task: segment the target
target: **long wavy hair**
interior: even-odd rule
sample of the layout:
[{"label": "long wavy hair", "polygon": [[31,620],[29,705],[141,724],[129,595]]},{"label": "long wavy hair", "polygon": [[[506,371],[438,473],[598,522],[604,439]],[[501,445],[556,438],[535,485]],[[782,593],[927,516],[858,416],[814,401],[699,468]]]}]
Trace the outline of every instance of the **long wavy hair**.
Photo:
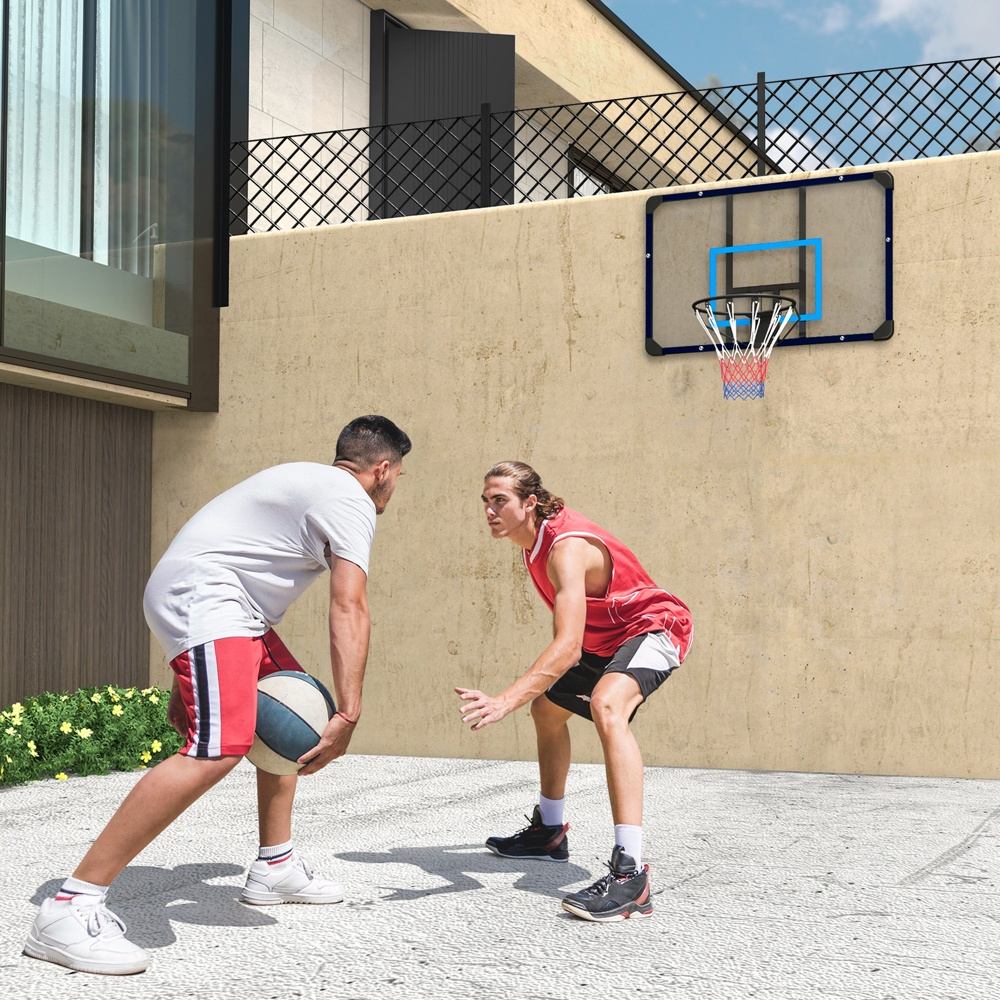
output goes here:
[{"label": "long wavy hair", "polygon": [[517,461],[503,461],[494,465],[486,473],[483,479],[500,478],[510,478],[513,483],[513,492],[523,501],[533,494],[538,503],[535,509],[540,520],[549,518],[559,513],[565,505],[563,499],[550,493],[542,484],[539,474],[531,467],[525,463]]}]

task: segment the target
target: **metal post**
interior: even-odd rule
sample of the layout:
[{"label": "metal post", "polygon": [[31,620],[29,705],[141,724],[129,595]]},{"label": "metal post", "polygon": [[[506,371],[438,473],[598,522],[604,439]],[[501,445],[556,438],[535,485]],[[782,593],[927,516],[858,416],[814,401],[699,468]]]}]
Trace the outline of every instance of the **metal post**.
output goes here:
[{"label": "metal post", "polygon": [[487,102],[481,105],[480,129],[480,196],[479,203],[480,207],[489,207],[491,202],[492,149],[491,132],[491,104]]},{"label": "metal post", "polygon": [[212,307],[226,307],[229,303],[230,231],[230,180],[232,137],[232,91],[233,0],[220,0],[216,9],[215,52],[215,106],[214,122],[215,144],[215,180],[213,244]]},{"label": "metal post", "polygon": [[85,259],[93,259],[95,184],[96,46],[96,0],[83,1],[81,78],[81,144],[79,256]]},{"label": "metal post", "polygon": [[766,149],[766,99],[765,72],[758,72],[757,77],[757,176],[765,176],[767,164]]}]

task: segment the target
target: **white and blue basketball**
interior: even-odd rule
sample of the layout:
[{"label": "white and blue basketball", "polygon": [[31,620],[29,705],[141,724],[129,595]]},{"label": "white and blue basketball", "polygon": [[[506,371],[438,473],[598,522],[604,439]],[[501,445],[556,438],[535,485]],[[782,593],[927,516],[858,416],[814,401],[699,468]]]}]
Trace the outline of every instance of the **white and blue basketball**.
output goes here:
[{"label": "white and blue basketball", "polygon": [[261,678],[258,684],[256,729],[254,742],[247,755],[248,760],[263,771],[276,775],[293,774],[299,770],[298,758],[316,745],[329,720],[336,711],[335,703],[326,688],[316,679],[301,671],[278,671]]}]

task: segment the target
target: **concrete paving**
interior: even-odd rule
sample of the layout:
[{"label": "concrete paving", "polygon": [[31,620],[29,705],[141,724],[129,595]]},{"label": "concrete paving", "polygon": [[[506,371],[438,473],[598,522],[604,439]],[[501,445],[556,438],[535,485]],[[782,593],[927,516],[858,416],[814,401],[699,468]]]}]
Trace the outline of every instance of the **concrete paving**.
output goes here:
[{"label": "concrete paving", "polygon": [[333,906],[245,907],[236,898],[257,846],[252,768],[244,764],[138,858],[114,886],[108,903],[128,922],[130,938],[152,951],[152,968],[141,976],[117,978],[81,975],[19,955],[35,907],[74,865],[139,774],[41,782],[0,792],[3,873],[0,981],[6,998],[81,998],[384,1000],[388,998],[523,998],[533,1000],[620,995],[680,998],[984,999],[1000,995],[999,782],[648,768],[646,850],[655,892],[655,917],[601,926],[577,920],[559,910],[560,895],[601,875],[612,837],[602,767],[575,766],[569,792],[571,863],[506,862],[480,847],[487,834],[513,832],[535,800],[535,767],[528,763],[356,756],[347,758],[301,784],[296,814],[296,843],[316,869],[345,883],[347,902]]}]

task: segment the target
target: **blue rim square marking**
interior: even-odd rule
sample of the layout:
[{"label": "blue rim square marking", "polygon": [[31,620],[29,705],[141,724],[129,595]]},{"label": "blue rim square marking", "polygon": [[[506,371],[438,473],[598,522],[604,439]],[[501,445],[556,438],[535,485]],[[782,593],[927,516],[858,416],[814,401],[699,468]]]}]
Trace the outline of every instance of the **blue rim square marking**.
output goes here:
[{"label": "blue rim square marking", "polygon": [[[717,297],[717,266],[719,258],[724,255],[806,247],[813,249],[815,262],[814,269],[814,308],[809,314],[798,314],[798,321],[820,320],[822,316],[822,238],[808,238],[806,239],[779,241],[711,248],[709,252],[709,297]],[[737,318],[736,325],[749,325],[749,319]],[[720,328],[729,326],[729,320],[719,322]]]}]

